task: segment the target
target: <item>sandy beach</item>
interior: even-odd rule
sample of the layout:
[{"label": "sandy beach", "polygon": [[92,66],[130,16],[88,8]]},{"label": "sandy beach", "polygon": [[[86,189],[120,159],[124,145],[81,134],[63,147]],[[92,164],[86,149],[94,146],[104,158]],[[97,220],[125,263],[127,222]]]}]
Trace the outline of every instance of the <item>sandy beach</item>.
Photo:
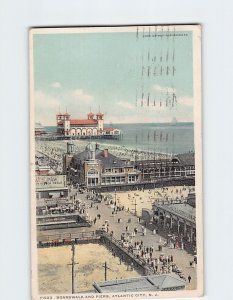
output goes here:
[{"label": "sandy beach", "polygon": [[168,202],[174,200],[183,199],[183,200],[187,198],[188,194],[194,187],[188,186],[190,187],[170,186],[172,187],[161,188],[149,189],[151,190],[137,191],[120,192],[112,193],[104,193],[103,196],[111,195],[111,199],[115,202],[121,206],[124,206],[126,210],[129,209],[133,213],[135,213],[135,202],[136,204],[136,211],[138,216],[142,215],[141,214],[142,208],[151,209],[153,201],[167,200]]},{"label": "sandy beach", "polygon": [[[136,155],[138,160],[152,159],[161,159],[168,158],[172,155],[163,153],[157,153],[145,151],[137,151],[134,149],[127,148],[121,145],[114,145],[106,143],[102,139],[99,143],[101,149],[108,149],[110,153],[120,158],[134,160]],[[36,141],[36,150],[41,152],[47,155],[56,160],[62,160],[62,155],[66,152],[67,142],[69,141],[50,141],[49,142],[43,141]],[[73,140],[74,146],[74,150],[78,153],[84,151],[86,146],[90,141],[88,140]]]},{"label": "sandy beach", "polygon": [[[104,281],[104,263],[107,262],[107,280],[109,280],[141,276],[137,271],[127,270],[127,265],[122,262],[121,265],[118,257],[113,257],[109,250],[106,249],[103,245],[95,244],[87,244],[83,245],[75,245],[75,262],[78,263],[75,267],[75,293],[84,292],[94,292],[93,283],[94,282]],[[70,266],[72,254],[71,246],[61,246],[63,247],[43,248],[38,249],[38,264],[39,294],[50,294],[54,293],[59,294],[71,293],[71,264]]]}]

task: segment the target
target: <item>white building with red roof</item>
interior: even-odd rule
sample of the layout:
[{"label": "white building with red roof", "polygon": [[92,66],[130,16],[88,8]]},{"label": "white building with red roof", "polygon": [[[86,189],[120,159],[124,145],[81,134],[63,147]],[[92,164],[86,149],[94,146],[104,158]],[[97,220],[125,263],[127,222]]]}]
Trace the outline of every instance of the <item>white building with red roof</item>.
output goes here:
[{"label": "white building with red roof", "polygon": [[108,127],[104,128],[104,114],[100,112],[99,112],[95,114],[91,112],[87,114],[87,119],[71,119],[71,115],[67,113],[61,114],[63,113],[60,113],[56,115],[57,125],[57,132],[59,135],[70,136],[80,137],[89,136],[101,136],[105,137],[116,136],[114,137],[120,136],[121,133],[119,129],[113,128]]}]

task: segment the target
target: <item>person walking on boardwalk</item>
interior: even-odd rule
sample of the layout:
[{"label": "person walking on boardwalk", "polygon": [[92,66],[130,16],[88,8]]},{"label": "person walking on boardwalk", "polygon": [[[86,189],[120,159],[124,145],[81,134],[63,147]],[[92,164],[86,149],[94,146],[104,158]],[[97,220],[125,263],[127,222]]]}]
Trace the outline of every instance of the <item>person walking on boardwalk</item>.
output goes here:
[{"label": "person walking on boardwalk", "polygon": [[189,284],[191,280],[191,276],[189,274],[188,278]]}]

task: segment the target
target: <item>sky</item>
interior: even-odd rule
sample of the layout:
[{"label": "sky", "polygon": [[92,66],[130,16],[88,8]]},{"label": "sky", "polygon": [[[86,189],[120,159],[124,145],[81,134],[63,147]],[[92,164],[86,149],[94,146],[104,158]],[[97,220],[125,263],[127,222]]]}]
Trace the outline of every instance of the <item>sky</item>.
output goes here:
[{"label": "sky", "polygon": [[[154,37],[152,32],[145,37],[141,31],[137,37],[136,32],[106,32],[38,34],[33,34],[33,49],[34,91],[33,96],[35,103],[35,121],[47,126],[56,126],[56,113],[68,111],[73,119],[85,119],[88,112],[96,113],[100,110],[104,113],[105,123],[152,123],[171,122],[174,116],[179,122],[193,122],[193,83],[192,48],[192,32],[176,32],[176,36],[166,36],[167,31],[158,31]],[[174,93],[177,101],[172,107],[172,99]]]}]

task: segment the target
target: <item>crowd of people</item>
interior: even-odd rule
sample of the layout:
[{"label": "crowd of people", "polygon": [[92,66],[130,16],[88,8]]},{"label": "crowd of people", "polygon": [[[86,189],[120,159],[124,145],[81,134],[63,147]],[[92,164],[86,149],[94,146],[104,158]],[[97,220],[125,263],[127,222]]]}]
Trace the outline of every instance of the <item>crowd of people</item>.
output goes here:
[{"label": "crowd of people", "polygon": [[[123,159],[127,159],[131,160],[137,158],[137,160],[145,160],[149,159],[152,160],[165,159],[170,157],[172,155],[161,153],[156,153],[152,151],[147,151],[131,149],[124,146],[118,145],[108,144],[101,142],[100,146],[102,149],[106,148],[114,155],[118,157]],[[56,160],[61,160],[62,156],[66,151],[67,140],[61,141],[50,141],[49,142],[43,141],[36,141],[36,150],[47,155],[48,156]],[[86,140],[72,140],[75,147],[75,152],[80,152],[84,151],[86,146],[87,142]]]},{"label": "crowd of people", "polygon": [[[161,274],[174,272],[178,274],[179,272],[181,278],[183,275],[180,271],[180,270],[174,262],[173,259],[173,255],[166,256],[163,254],[161,254],[156,257],[155,256],[154,248],[153,246],[147,247],[143,245],[143,241],[138,241],[134,243],[134,246],[128,246],[124,245],[127,243],[123,234],[121,240],[121,245],[123,248],[127,248],[127,250],[132,252],[134,254],[136,249],[136,258],[139,259],[144,260],[144,264],[146,264],[152,269],[153,269],[154,274]],[[114,257],[116,254],[112,248],[112,253]],[[122,256],[121,258],[120,256],[120,262],[123,260]]]},{"label": "crowd of people", "polygon": [[[139,235],[144,234],[145,227],[141,226],[141,230],[140,231],[136,225],[131,232],[129,226],[126,226],[125,231],[126,232],[122,232],[120,241],[122,247],[136,256],[136,258],[141,260],[151,269],[152,269],[154,274],[165,274],[173,272],[177,274],[181,278],[185,280],[186,279],[180,268],[179,269],[174,260],[173,255],[166,255],[160,252],[155,251],[161,249],[154,249],[154,245],[148,246],[144,245],[143,240],[139,238]],[[111,230],[109,234],[114,234]]]},{"label": "crowd of people", "polygon": [[[135,258],[143,262],[155,274],[165,274],[173,272],[180,276],[180,278],[186,280],[186,279],[182,271],[177,265],[174,259],[173,255],[166,255],[162,253],[162,249],[155,249],[154,243],[148,244],[144,242],[143,236],[148,235],[147,227],[140,217],[137,217],[137,224],[135,224],[135,219],[133,223],[131,213],[126,221],[124,218],[123,221],[121,212],[124,211],[129,212],[129,207],[120,204],[115,194],[104,194],[92,192],[86,194],[87,201],[79,199],[79,191],[71,188],[69,197],[73,201],[73,205],[59,206],[49,211],[50,214],[67,212],[68,213],[77,212],[84,218],[89,219],[90,223],[94,225],[103,223],[102,230],[106,232],[111,237],[116,237],[115,233],[113,232],[112,221],[106,220],[102,221],[101,210],[99,207],[103,203],[109,207],[111,214],[115,221],[113,222],[120,225],[122,229],[121,235],[119,241],[120,245],[126,252],[130,252]],[[174,194],[180,193],[186,187],[173,189]],[[89,215],[90,209],[94,209],[96,216],[91,218]],[[151,234],[158,237],[158,232],[155,228],[151,233]],[[159,244],[164,246],[167,241],[160,239]],[[138,197],[139,195],[139,191],[133,193],[133,197]],[[161,188],[161,193],[167,192],[167,188]],[[196,263],[195,261],[190,262],[190,266],[194,267]],[[152,190],[147,190],[148,195],[152,194]],[[187,277],[189,282],[192,279]],[[132,194],[128,193],[132,196]],[[92,217],[93,213],[91,213]]]},{"label": "crowd of people", "polygon": [[40,154],[36,156],[36,164],[50,166],[51,170],[52,168],[56,174],[61,174],[63,169],[62,160],[62,158],[64,151],[63,149],[55,144],[55,142],[50,142],[48,143],[40,141],[36,141],[36,153]]},{"label": "crowd of people", "polygon": [[[143,240],[139,237],[147,235],[147,228],[141,224],[141,219],[139,218],[137,219],[138,225],[136,226],[132,226],[131,221],[131,217],[129,217],[126,225],[124,230],[121,234],[120,241],[120,246],[126,251],[130,252],[138,259],[142,260],[149,268],[153,270],[154,274],[164,274],[174,272],[178,274],[181,278],[185,279],[185,277],[175,263],[172,255],[166,256],[160,252],[155,251],[161,249],[154,249],[154,245],[148,246],[144,245]],[[118,206],[116,201],[113,200],[113,197],[104,196],[103,199],[110,208],[113,215],[123,210],[127,210],[124,206]],[[108,234],[112,237],[115,235],[111,227],[111,222],[105,220],[102,226],[102,230]],[[97,214],[93,221],[94,225],[101,218],[101,214]],[[117,217],[117,223],[121,223],[123,222],[121,217]],[[157,229],[151,233],[154,235],[158,234]],[[94,207],[98,212],[98,204],[90,207]],[[161,240],[161,243],[165,242]]]},{"label": "crowd of people", "polygon": [[73,213],[77,211],[77,206],[72,204],[68,204],[70,205],[59,205],[55,207],[49,207],[47,206],[41,210],[41,214],[44,215],[60,214],[69,213]]},{"label": "crowd of people", "polygon": [[[142,208],[151,209],[154,201],[158,203],[184,203],[187,199],[188,194],[193,188],[185,186],[181,187],[172,186],[170,187],[164,187],[146,190],[142,188],[136,191],[122,192],[118,192],[107,194],[105,194],[105,198],[106,196],[109,203],[113,198],[115,202],[117,202],[119,206],[125,206],[127,210],[133,214],[141,215]],[[136,207],[136,212],[134,211]]]},{"label": "crowd of people", "polygon": [[[118,224],[123,223],[119,213],[123,210],[136,215],[136,208],[139,216],[141,213],[141,208],[151,207],[153,201],[166,201],[170,202],[179,200],[182,201],[186,199],[188,194],[193,187],[183,187],[164,187],[146,190],[142,189],[134,191],[119,193],[119,192],[104,194],[91,193],[87,194],[87,199],[92,201],[79,201],[78,196],[78,191],[71,195],[71,199],[74,203],[70,205],[57,205],[57,207],[45,208],[42,214],[49,214],[78,213],[87,219],[89,218],[90,223],[94,224],[102,218],[97,204],[103,201],[110,207],[112,217],[116,218]],[[139,236],[147,236],[147,227],[141,225],[140,218],[138,218],[138,226],[131,226],[131,218],[129,214],[128,222],[121,235],[120,241],[123,248],[133,253],[137,258],[142,260],[153,270],[155,274],[161,274],[173,272],[177,273],[181,278],[185,278],[182,272],[177,266],[172,255],[169,256],[156,252],[153,245],[146,246]],[[41,141],[36,143],[36,150],[45,156],[38,158],[43,164],[46,163],[57,171],[62,167],[62,157],[66,150],[66,141],[45,143]],[[131,159],[137,154],[139,159],[147,158],[153,159],[155,154],[141,151],[136,153],[135,150],[130,150],[120,146],[108,145],[109,151],[113,154],[122,158]],[[103,225],[102,229],[111,236],[115,236],[109,221],[105,221]],[[97,213],[95,217],[91,219],[88,214],[89,209],[95,207]],[[83,151],[87,142],[75,141],[73,143],[79,143],[78,151]],[[153,235],[157,235],[157,231],[153,230]],[[162,158],[162,154],[158,154],[158,158]],[[195,266],[195,262],[192,262],[192,266]]]}]

